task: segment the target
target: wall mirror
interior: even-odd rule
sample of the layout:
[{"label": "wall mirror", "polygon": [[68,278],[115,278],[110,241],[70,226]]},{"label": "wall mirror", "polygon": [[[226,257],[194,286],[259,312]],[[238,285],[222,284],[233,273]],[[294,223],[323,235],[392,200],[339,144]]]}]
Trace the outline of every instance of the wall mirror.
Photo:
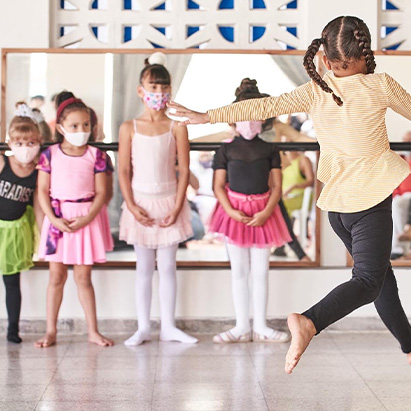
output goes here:
[{"label": "wall mirror", "polygon": [[[71,91],[97,112],[99,126],[99,140],[116,165],[117,159],[118,128],[123,121],[138,116],[142,109],[142,104],[136,93],[140,72],[144,66],[144,61],[154,50],[20,49],[4,49],[2,57],[2,115],[1,119],[2,141],[6,139],[6,129],[15,109],[16,102],[24,101],[33,106],[38,106],[52,131],[55,125],[55,109],[52,99],[53,95],[63,90]],[[193,108],[201,110],[228,104],[235,99],[234,93],[243,78],[248,77],[257,80],[260,91],[272,95],[290,91],[308,79],[302,64],[302,51],[278,51],[274,52],[256,51],[190,50],[167,50],[167,66],[172,76],[172,92],[174,100]],[[231,136],[229,126],[225,124],[213,125],[189,126],[189,135],[191,146],[191,168],[194,183],[186,193],[192,209],[192,223],[196,233],[196,238],[179,247],[177,260],[180,267],[200,266],[205,267],[217,267],[228,266],[228,259],[223,240],[207,231],[208,221],[216,202],[212,190],[212,178],[211,159],[220,143]],[[307,156],[313,171],[313,184],[298,194],[301,198],[296,208],[288,209],[296,239],[308,257],[305,261],[300,261],[292,247],[287,245],[282,249],[272,250],[271,266],[318,266],[320,253],[319,242],[320,229],[319,212],[314,206],[319,190],[315,175],[318,155],[316,150],[315,137],[310,120],[305,113],[294,116],[285,116],[275,119],[272,130],[267,131],[263,137],[269,141],[288,141],[300,133],[313,138],[312,143],[297,145],[283,156],[289,163]],[[119,266],[131,266],[136,262],[133,248],[118,240],[118,224],[122,201],[116,174],[114,181],[114,196],[109,207],[111,227],[116,245],[115,250],[108,254],[106,265]],[[287,197],[292,203],[297,195],[291,192]]]}]

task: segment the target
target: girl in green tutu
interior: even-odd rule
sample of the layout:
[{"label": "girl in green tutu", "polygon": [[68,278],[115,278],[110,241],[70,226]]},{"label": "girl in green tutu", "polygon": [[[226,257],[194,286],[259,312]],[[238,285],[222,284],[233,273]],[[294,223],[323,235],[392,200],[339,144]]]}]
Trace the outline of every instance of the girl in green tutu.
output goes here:
[{"label": "girl in green tutu", "polygon": [[36,226],[34,210],[40,219],[41,213],[37,213],[36,188],[37,172],[35,164],[40,148],[41,137],[35,115],[27,105],[20,104],[10,124],[8,145],[13,153],[10,157],[0,155],[0,272],[3,276],[6,292],[6,302],[8,317],[8,325],[7,340],[18,344],[22,341],[19,335],[19,321],[21,305],[20,272],[27,270],[34,265],[32,259],[34,251]]}]

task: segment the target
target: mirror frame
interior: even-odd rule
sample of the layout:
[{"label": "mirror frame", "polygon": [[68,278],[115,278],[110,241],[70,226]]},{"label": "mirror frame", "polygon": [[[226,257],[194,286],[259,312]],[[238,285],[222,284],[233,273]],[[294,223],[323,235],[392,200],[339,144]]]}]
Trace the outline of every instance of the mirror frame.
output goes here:
[{"label": "mirror frame", "polygon": [[[151,54],[158,49],[114,49],[108,48],[94,49],[38,48],[4,48],[1,52],[1,119],[2,117],[1,126],[0,151],[5,144],[6,132],[6,107],[7,91],[6,87],[7,81],[7,55],[12,54],[35,53],[58,54],[104,54],[108,53],[115,54]],[[306,50],[276,50],[212,49],[160,49],[165,54],[257,54],[303,56]],[[270,261],[270,268],[280,267],[285,268],[294,268],[321,267],[321,210],[316,206],[315,239],[315,258],[312,262],[290,261]],[[177,269],[226,269],[230,267],[230,261],[177,261]],[[319,147],[317,143],[273,143],[278,145],[280,149],[297,150],[307,150],[318,151]],[[96,263],[95,267],[109,268],[113,267],[120,268],[126,268],[135,267],[135,261],[108,261],[105,263]],[[213,150],[220,144],[200,143],[190,143],[190,150]],[[389,51],[376,51],[375,55],[411,55],[411,52]],[[109,144],[99,143],[98,146],[104,150],[118,150],[118,143],[111,143]],[[315,200],[318,199],[321,189],[321,183],[316,179],[314,188]],[[35,267],[48,267],[48,263],[43,261],[35,262]]]}]

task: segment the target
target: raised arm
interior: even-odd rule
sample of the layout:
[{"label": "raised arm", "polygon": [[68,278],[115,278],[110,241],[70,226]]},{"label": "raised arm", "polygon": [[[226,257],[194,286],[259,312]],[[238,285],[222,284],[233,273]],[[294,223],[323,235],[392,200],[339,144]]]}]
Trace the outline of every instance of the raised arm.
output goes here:
[{"label": "raised arm", "polygon": [[385,73],[385,81],[388,103],[387,103],[389,107],[399,114],[408,119],[411,120],[411,95],[396,81],[392,77]]},{"label": "raised arm", "polygon": [[174,102],[169,103],[169,108],[177,110],[173,115],[177,117],[183,117],[188,118],[180,122],[179,125],[211,123],[232,123],[244,121],[252,121],[263,120],[283,114],[288,114],[298,112],[309,112],[313,101],[313,96],[312,83],[310,82],[297,88],[290,93],[285,93],[277,97],[271,97],[245,100],[223,107],[207,111],[207,113],[201,113],[188,109],[181,105]]}]

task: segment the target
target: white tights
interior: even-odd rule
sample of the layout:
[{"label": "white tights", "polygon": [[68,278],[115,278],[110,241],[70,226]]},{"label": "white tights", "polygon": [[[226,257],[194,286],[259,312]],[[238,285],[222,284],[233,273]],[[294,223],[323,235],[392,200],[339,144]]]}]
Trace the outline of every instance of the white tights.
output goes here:
[{"label": "white tights", "polygon": [[266,316],[268,293],[268,279],[270,248],[264,248],[250,247],[252,248],[241,247],[228,243],[226,243],[231,266],[232,278],[232,290],[236,319],[236,326],[230,331],[233,336],[237,337],[245,333],[250,331],[249,306],[249,290],[248,281],[249,273],[251,272],[252,281],[253,321],[253,330],[257,333],[268,337],[274,330],[266,326]]},{"label": "white tights", "polygon": [[157,264],[159,275],[159,291],[161,323],[160,340],[165,341],[177,341],[185,343],[196,343],[197,339],[188,335],[182,331],[175,327],[176,284],[176,255],[178,244],[166,247],[153,249],[138,246],[134,246],[137,259],[137,264],[135,290],[138,322],[138,329],[134,335],[125,341],[125,345],[139,345],[146,341],[150,340],[150,312],[152,296],[152,279],[155,268],[155,261],[157,253]]}]

